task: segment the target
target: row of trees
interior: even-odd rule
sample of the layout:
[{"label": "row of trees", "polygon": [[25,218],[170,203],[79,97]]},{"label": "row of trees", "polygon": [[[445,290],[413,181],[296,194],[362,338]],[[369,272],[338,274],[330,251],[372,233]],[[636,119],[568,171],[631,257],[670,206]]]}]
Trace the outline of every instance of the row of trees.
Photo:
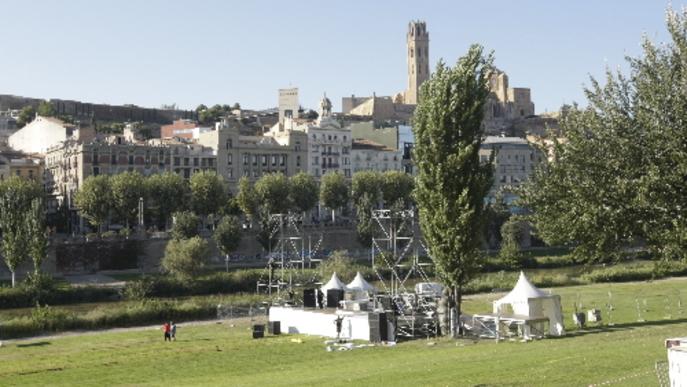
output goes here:
[{"label": "row of trees", "polygon": [[556,142],[550,151],[554,161],[538,171],[522,191],[523,204],[532,211],[531,219],[540,238],[550,244],[566,244],[574,246],[574,256],[582,261],[609,261],[621,258],[629,245],[647,245],[656,256],[666,259],[684,259],[687,248],[687,120],[687,93],[684,87],[687,82],[687,13],[668,10],[667,28],[671,38],[669,43],[658,46],[645,38],[642,44],[643,55],[628,59],[630,74],[607,71],[605,85],[592,78],[591,85],[586,91],[588,107],[572,106],[560,123],[564,141]]},{"label": "row of trees", "polygon": [[11,273],[12,284],[13,288],[16,283],[16,271],[19,266],[30,258],[34,265],[34,272],[29,279],[40,281],[40,268],[47,251],[48,240],[47,240],[44,204],[44,193],[42,187],[37,183],[33,181],[14,176],[0,182],[0,231],[2,235],[0,246],[6,264]]},{"label": "row of trees", "polygon": [[203,171],[193,174],[189,182],[185,180],[177,174],[170,172],[145,177],[134,170],[110,176],[106,175],[91,176],[86,179],[74,199],[81,213],[98,231],[109,221],[122,222],[128,226],[135,223],[139,209],[139,202],[143,197],[145,215],[160,227],[165,229],[169,226],[172,214],[178,211],[193,210],[205,222],[208,216],[222,214],[231,212],[230,196],[221,177],[210,171]]}]

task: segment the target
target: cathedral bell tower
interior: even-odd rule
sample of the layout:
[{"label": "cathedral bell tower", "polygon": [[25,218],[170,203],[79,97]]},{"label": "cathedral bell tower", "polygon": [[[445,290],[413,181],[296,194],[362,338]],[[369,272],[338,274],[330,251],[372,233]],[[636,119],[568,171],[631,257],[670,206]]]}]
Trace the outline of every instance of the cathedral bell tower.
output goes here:
[{"label": "cathedral bell tower", "polygon": [[426,23],[422,21],[411,21],[408,26],[407,39],[408,87],[405,93],[404,103],[409,104],[417,104],[419,91],[421,84],[429,78],[429,59],[428,55],[429,45],[429,35],[426,29]]}]

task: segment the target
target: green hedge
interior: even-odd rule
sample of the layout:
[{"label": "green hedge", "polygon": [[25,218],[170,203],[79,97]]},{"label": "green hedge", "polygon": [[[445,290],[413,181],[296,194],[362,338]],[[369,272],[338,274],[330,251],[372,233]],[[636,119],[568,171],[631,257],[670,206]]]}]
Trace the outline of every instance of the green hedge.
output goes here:
[{"label": "green hedge", "polygon": [[14,288],[0,287],[0,309],[23,308],[35,306],[37,302],[52,305],[59,305],[79,303],[111,301],[121,299],[120,293],[118,289],[91,286],[75,287],[59,287],[48,289],[39,290],[23,284]]},{"label": "green hedge", "polygon": [[[217,318],[217,304],[227,303],[228,299],[219,297],[210,297],[199,300],[149,300],[138,302],[122,307],[102,306],[80,315],[66,310],[49,306],[37,306],[29,316],[16,317],[0,323],[0,339],[8,339],[69,330],[88,330],[161,324],[165,321],[173,321],[177,322],[212,319]],[[247,305],[254,301],[251,297],[247,297]]]}]

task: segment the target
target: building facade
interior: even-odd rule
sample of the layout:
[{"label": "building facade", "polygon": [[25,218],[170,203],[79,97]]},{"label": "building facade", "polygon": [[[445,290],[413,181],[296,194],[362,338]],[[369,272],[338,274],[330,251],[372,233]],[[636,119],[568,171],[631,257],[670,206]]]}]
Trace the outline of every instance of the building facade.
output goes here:
[{"label": "building facade", "polygon": [[489,194],[492,198],[499,192],[503,192],[508,195],[511,187],[516,187],[527,181],[531,175],[545,158],[545,155],[525,139],[517,137],[509,137],[487,136],[482,145],[479,151],[480,160],[484,162],[488,161],[491,154],[494,152],[494,182]]},{"label": "building facade", "polygon": [[183,139],[191,140],[199,138],[200,134],[214,129],[210,127],[200,127],[197,121],[188,119],[177,119],[172,124],[160,126],[160,137],[164,139],[178,138]]},{"label": "building facade", "polygon": [[71,138],[77,139],[80,141],[89,141],[95,137],[95,133],[93,129],[89,127],[80,127],[66,123],[56,118],[37,116],[33,121],[9,136],[8,144],[12,149],[29,154],[45,154],[48,149],[57,145]]},{"label": "building facade", "polygon": [[246,177],[253,181],[268,173],[282,173],[288,176],[307,170],[307,138],[303,132],[286,132],[268,133],[263,136],[247,136],[240,133],[241,124],[236,118],[225,118],[217,125],[215,130],[200,134],[198,144],[212,149],[216,159],[216,170],[229,184],[230,191],[236,192],[238,188],[238,180],[242,177]]},{"label": "building facade", "polygon": [[70,208],[74,207],[73,197],[88,176],[113,175],[128,171],[136,171],[145,176],[170,171],[174,172],[187,179],[191,177],[193,173],[204,170],[216,170],[216,158],[213,151],[200,145],[175,142],[168,142],[161,140],[137,141],[126,134],[122,136],[111,136],[86,142],[71,139],[49,149],[45,155],[45,187],[48,194],[48,210],[54,210],[62,203]]},{"label": "building facade", "polygon": [[364,139],[354,139],[352,146],[351,156],[353,173],[370,170],[370,171],[383,172],[394,170],[399,171],[403,171],[402,160],[402,153],[396,149],[370,140]]}]

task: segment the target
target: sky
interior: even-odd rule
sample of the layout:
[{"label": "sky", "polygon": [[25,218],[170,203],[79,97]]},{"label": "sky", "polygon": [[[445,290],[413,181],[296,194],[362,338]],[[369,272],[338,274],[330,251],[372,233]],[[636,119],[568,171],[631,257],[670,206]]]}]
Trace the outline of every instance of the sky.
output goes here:
[{"label": "sky", "polygon": [[[244,108],[261,109],[277,106],[278,88],[299,87],[301,105],[315,109],[324,92],[333,102],[335,111],[340,109],[341,96],[392,95],[406,88],[406,33],[409,20],[425,20],[430,36],[430,63],[432,68],[440,58],[452,65],[475,42],[494,52],[496,66],[508,74],[511,87],[529,87],[537,113],[558,110],[563,103],[585,103],[583,89],[591,76],[602,78],[606,68],[627,70],[625,55],[638,56],[641,52],[640,43],[644,35],[657,42],[666,41],[665,12],[670,3],[658,0],[492,1],[377,0],[283,1],[139,0],[0,0],[0,93],[32,97],[71,99],[97,103],[119,104],[130,103],[151,108],[173,103],[190,110],[202,103],[207,105],[240,103]],[[673,8],[681,8],[686,2],[672,1]]]}]

